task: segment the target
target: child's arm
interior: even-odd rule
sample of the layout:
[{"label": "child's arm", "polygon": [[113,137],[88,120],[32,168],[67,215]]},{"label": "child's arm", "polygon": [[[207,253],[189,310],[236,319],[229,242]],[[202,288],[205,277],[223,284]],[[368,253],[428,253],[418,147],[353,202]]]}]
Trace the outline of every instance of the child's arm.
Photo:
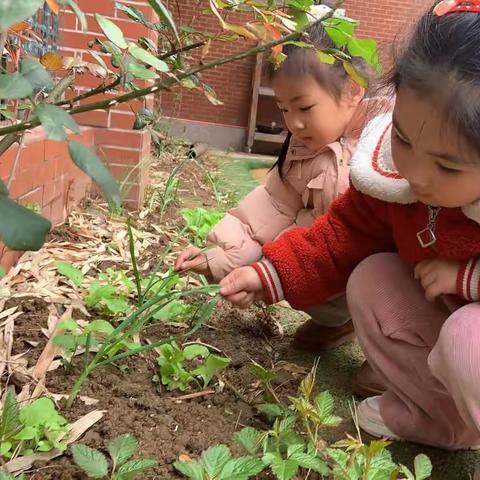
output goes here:
[{"label": "child's arm", "polygon": [[[387,216],[387,204],[366,196],[352,188],[334,203],[328,214],[318,218],[315,224],[309,228],[300,228],[289,231],[275,241],[265,245],[263,251],[266,258],[253,266],[259,276],[267,302],[274,303],[286,298],[294,308],[300,309],[321,303],[330,297],[345,290],[347,281],[352,271],[359,262],[377,252],[396,251]],[[229,299],[236,294],[235,287],[243,284],[248,275],[247,292],[258,294],[258,283],[252,282],[250,270],[242,269],[235,279],[230,274],[222,283],[224,288],[223,293]]]}]

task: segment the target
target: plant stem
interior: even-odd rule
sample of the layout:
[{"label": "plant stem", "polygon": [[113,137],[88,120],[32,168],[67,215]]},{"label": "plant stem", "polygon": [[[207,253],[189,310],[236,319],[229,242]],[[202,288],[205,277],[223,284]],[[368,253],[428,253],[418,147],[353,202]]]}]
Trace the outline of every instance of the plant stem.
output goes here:
[{"label": "plant stem", "polygon": [[143,300],[141,280],[140,274],[138,268],[136,256],[135,251],[135,241],[131,224],[130,217],[127,220],[127,228],[129,244],[129,249],[131,262],[137,291],[137,302],[139,308],[143,305]]},{"label": "plant stem", "polygon": [[[119,104],[160,91],[170,88],[179,83],[184,79],[203,71],[211,69],[269,50],[274,47],[289,41],[294,41],[302,35],[304,31],[297,31],[284,36],[280,39],[256,46],[234,55],[213,61],[199,66],[166,81],[156,83],[148,87],[130,92],[119,96],[114,99],[109,99],[78,106],[67,110],[72,115],[83,113],[99,109],[108,109]],[[0,136],[14,132],[18,132],[30,129],[40,125],[39,119],[35,117],[30,121],[21,123],[16,125],[0,128]],[[334,11],[342,2],[340,1],[325,15],[309,25],[311,27],[324,21],[332,16]]]}]

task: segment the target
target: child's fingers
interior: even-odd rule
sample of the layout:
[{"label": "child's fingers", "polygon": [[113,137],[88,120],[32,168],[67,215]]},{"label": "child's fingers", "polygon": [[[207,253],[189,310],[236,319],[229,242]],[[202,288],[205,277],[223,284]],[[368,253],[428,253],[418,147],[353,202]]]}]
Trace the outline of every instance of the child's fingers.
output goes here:
[{"label": "child's fingers", "polygon": [[229,297],[237,293],[248,289],[248,276],[244,274],[244,267],[233,271],[225,277],[220,283],[220,294],[225,297]]},{"label": "child's fingers", "polygon": [[425,290],[425,295],[427,300],[431,302],[432,302],[439,296],[443,294],[443,292],[440,283],[436,281],[429,285]]},{"label": "child's fingers", "polygon": [[415,266],[414,273],[414,278],[418,280],[422,278],[427,272],[431,270],[432,266],[432,261],[430,260],[425,260],[420,262]]},{"label": "child's fingers", "polygon": [[438,275],[434,272],[427,272],[421,276],[420,281],[423,288],[426,289],[430,286],[437,281]]},{"label": "child's fingers", "polygon": [[176,261],[175,265],[175,269],[177,270],[181,270],[186,268],[184,264],[185,264],[187,260],[194,256],[199,254],[200,250],[199,248],[195,247],[189,247],[187,248],[181,252]]},{"label": "child's fingers", "polygon": [[244,299],[241,303],[237,304],[238,308],[243,309],[247,309],[251,307],[255,300],[255,294],[251,292],[247,294]]},{"label": "child's fingers", "polygon": [[226,301],[227,300],[233,304],[241,308],[247,308],[249,299],[253,301],[254,296],[255,295],[250,292],[241,291],[241,292],[236,293],[231,295],[225,296]]}]

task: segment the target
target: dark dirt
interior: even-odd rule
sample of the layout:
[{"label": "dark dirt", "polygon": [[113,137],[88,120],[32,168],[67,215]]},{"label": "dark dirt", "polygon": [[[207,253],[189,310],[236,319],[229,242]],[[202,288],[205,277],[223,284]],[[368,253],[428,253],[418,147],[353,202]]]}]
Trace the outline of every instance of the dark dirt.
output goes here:
[{"label": "dark dirt", "polygon": [[[64,403],[60,403],[61,413],[71,422],[95,408],[107,411],[104,419],[87,432],[82,441],[90,446],[104,450],[109,440],[122,433],[131,433],[139,441],[141,457],[157,459],[160,465],[143,477],[174,479],[178,478],[172,465],[182,453],[196,457],[208,446],[218,443],[231,444],[234,432],[246,425],[265,426],[252,407],[237,398],[236,394],[228,387],[217,393],[185,401],[175,400],[182,393],[165,391],[151,381],[156,371],[156,354],[146,356],[128,359],[122,365],[127,368],[106,367],[95,371],[87,381],[81,393],[99,400],[97,405],[88,407],[78,399],[70,410],[66,409]],[[231,364],[224,374],[225,379],[242,395],[253,401],[259,401],[262,395],[254,385],[255,380],[250,370],[252,359],[267,367],[278,361],[288,349],[288,339],[278,337],[266,337],[264,328],[258,326],[255,315],[244,316],[224,305],[208,327],[203,327],[188,341],[200,341],[214,346],[223,354],[231,358]],[[46,341],[40,331],[40,326],[46,326],[48,311],[38,300],[29,300],[21,304],[28,311],[15,322],[22,330],[22,339],[40,341],[39,346],[28,353],[29,363],[34,363]],[[48,464],[47,468],[38,470],[36,480],[61,480],[86,478],[67,456]],[[61,368],[47,375],[47,388],[54,393],[68,393],[80,370],[80,358],[68,374]],[[280,378],[277,394],[283,397],[294,392],[299,382],[299,375],[283,372]],[[173,329],[159,326],[149,329],[149,339],[153,341],[173,334]],[[24,342],[16,341],[14,353],[25,351]],[[199,389],[193,388],[184,393],[191,393]],[[257,477],[264,479],[271,478],[265,475]]]}]

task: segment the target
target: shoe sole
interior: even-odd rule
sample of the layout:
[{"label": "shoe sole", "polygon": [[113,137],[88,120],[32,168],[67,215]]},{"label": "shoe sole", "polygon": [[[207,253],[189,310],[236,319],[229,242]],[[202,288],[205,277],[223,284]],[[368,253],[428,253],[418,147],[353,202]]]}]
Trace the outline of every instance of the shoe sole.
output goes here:
[{"label": "shoe sole", "polygon": [[312,353],[316,353],[328,351],[336,348],[351,341],[356,337],[355,332],[351,332],[330,343],[326,344],[321,348],[316,344],[307,344],[299,340],[295,339],[291,342],[291,347],[296,350]]}]

